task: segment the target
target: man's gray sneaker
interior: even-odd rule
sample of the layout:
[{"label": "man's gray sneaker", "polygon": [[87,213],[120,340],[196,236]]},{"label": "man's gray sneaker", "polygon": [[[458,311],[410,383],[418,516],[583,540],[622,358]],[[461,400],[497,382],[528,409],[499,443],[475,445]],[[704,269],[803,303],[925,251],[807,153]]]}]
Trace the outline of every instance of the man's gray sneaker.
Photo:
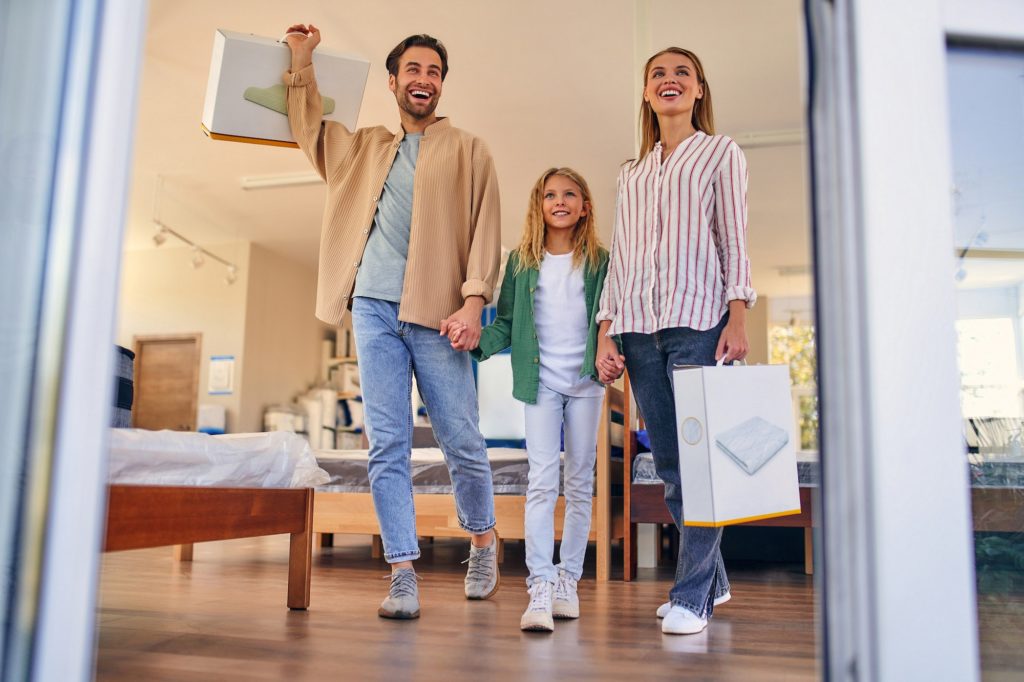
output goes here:
[{"label": "man's gray sneaker", "polygon": [[414,619],[420,617],[420,610],[418,598],[418,579],[414,570],[410,568],[397,569],[392,573],[389,595],[382,603],[378,611],[378,615],[385,618],[398,619]]},{"label": "man's gray sneaker", "polygon": [[499,573],[497,565],[497,547],[498,537],[495,530],[491,545],[481,548],[471,545],[470,557],[462,563],[469,563],[465,582],[465,594],[467,599],[476,600],[486,599],[490,597],[497,591],[499,584]]}]

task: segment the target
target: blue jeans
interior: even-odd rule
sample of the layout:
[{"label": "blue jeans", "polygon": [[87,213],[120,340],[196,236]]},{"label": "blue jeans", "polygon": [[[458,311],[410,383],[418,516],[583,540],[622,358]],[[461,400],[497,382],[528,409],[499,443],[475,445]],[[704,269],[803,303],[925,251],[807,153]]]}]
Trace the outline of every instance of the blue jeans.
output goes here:
[{"label": "blue jeans", "polygon": [[673,366],[678,365],[715,365],[714,356],[721,333],[728,319],[727,314],[717,326],[704,332],[686,328],[669,328],[651,334],[623,333],[621,337],[625,362],[639,409],[645,420],[658,475],[665,484],[665,502],[681,536],[674,584],[670,592],[670,599],[673,605],[681,606],[701,616],[710,618],[713,611],[713,600],[730,590],[720,551],[722,528],[684,526],[684,504],[681,485],[673,385]]},{"label": "blue jeans", "polygon": [[412,377],[414,373],[436,438],[444,454],[453,486],[459,526],[473,534],[481,534],[495,526],[491,470],[484,440],[479,430],[477,398],[469,354],[451,349],[450,342],[435,329],[398,321],[398,303],[358,296],[353,300],[352,315],[364,404],[364,419],[370,446],[368,472],[387,562],[392,563],[417,559],[420,555],[416,528],[410,463],[413,420],[411,404]]}]

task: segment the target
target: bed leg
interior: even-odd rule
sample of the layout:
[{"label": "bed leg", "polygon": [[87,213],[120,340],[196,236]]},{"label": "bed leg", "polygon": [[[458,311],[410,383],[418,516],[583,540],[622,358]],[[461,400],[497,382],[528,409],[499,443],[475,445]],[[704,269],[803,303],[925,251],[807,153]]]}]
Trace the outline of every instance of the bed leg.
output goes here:
[{"label": "bed leg", "polygon": [[499,537],[497,539],[497,563],[502,564],[504,560],[504,554],[505,540]]},{"label": "bed leg", "polygon": [[371,536],[371,557],[374,559],[379,559],[383,557],[382,539],[380,535],[375,534]]},{"label": "bed leg", "polygon": [[813,575],[814,569],[813,542],[813,528],[809,526],[804,528],[804,557],[805,575]]},{"label": "bed leg", "polygon": [[318,539],[316,542],[320,548],[329,548],[334,546],[334,537],[333,533],[317,533]]},{"label": "bed leg", "polygon": [[174,560],[178,562],[193,562],[193,544],[174,545]]},{"label": "bed leg", "polygon": [[290,542],[287,607],[294,610],[304,610],[308,608],[310,601],[310,590],[312,553],[313,489],[307,489],[306,494],[305,525],[300,532],[291,534]]}]

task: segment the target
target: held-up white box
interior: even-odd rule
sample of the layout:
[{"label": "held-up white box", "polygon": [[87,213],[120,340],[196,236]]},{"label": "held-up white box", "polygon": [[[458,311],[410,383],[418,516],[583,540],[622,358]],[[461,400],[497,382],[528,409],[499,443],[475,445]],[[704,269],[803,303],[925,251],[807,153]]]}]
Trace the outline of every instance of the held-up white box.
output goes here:
[{"label": "held-up white box", "polygon": [[[215,33],[213,51],[202,119],[203,131],[214,139],[297,147],[290,131],[285,104],[287,92],[281,75],[290,68],[291,58],[290,47],[273,39],[218,29]],[[350,130],[355,130],[370,63],[359,57],[318,48],[312,54],[318,87],[325,103],[325,120],[339,121]]]},{"label": "held-up white box", "polygon": [[685,525],[694,526],[721,526],[800,513],[800,506],[795,447],[795,427],[790,390],[789,369],[784,365],[761,365],[757,366],[675,367],[674,387]]}]

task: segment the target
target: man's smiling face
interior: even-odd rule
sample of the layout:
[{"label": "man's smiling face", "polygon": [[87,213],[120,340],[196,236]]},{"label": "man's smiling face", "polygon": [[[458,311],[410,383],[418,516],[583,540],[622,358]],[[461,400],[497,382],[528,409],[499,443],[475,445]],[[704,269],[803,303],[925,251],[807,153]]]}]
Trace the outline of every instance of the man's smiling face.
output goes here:
[{"label": "man's smiling face", "polygon": [[400,58],[396,75],[389,75],[389,89],[395,94],[396,100],[400,108],[415,119],[427,119],[433,115],[441,95],[442,85],[442,63],[440,55],[434,50],[427,47],[415,46],[406,50]]}]

